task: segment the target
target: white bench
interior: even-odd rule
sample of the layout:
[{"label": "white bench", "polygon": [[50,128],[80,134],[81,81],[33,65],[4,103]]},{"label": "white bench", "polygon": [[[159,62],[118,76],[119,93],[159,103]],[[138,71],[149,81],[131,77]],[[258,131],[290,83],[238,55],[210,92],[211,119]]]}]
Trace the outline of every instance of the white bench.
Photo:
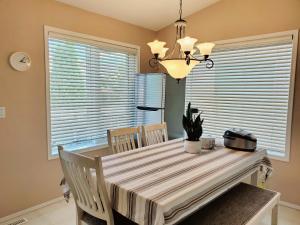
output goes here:
[{"label": "white bench", "polygon": [[178,225],[252,225],[259,224],[263,218],[268,213],[272,213],[272,225],[277,225],[278,217],[278,204],[280,197],[280,193],[263,189],[245,183],[241,183],[234,187],[193,214],[179,223]]}]

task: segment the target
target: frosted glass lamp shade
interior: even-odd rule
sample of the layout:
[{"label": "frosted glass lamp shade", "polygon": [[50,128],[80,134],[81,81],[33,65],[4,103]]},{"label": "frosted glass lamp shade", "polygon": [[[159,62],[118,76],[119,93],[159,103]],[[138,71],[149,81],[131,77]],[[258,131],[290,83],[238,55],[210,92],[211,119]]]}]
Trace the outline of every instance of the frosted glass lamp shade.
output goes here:
[{"label": "frosted glass lamp shade", "polygon": [[162,48],[161,52],[159,54],[159,58],[164,58],[166,54],[166,52],[167,52],[169,48]]},{"label": "frosted glass lamp shade", "polygon": [[196,46],[199,50],[201,55],[205,56],[206,55],[210,55],[215,45],[214,43],[203,43],[199,44]]},{"label": "frosted glass lamp shade", "polygon": [[161,53],[163,48],[164,48],[164,46],[166,43],[167,42],[163,42],[156,40],[155,41],[147,43],[147,44],[151,49],[152,54],[159,54]]},{"label": "frosted glass lamp shade", "polygon": [[181,79],[187,76],[196,65],[200,63],[199,62],[195,60],[191,60],[189,65],[187,65],[185,60],[179,59],[170,59],[172,60],[167,60],[159,62],[166,68],[166,69],[170,75],[171,76],[176,79]]},{"label": "frosted glass lamp shade", "polygon": [[193,38],[187,36],[187,37],[177,40],[178,44],[179,43],[181,47],[181,51],[184,52],[191,52],[193,50],[194,46],[194,45],[197,41],[197,39]]}]

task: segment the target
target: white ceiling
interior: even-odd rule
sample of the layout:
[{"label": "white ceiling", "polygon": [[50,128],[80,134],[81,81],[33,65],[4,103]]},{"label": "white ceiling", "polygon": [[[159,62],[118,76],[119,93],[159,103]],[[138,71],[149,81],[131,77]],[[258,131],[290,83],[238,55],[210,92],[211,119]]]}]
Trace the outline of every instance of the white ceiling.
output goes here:
[{"label": "white ceiling", "polygon": [[[56,0],[88,11],[89,11],[110,17],[156,31],[174,22],[178,18],[179,4],[179,0]],[[206,7],[215,3],[220,0],[183,0],[183,17],[190,15]]]}]

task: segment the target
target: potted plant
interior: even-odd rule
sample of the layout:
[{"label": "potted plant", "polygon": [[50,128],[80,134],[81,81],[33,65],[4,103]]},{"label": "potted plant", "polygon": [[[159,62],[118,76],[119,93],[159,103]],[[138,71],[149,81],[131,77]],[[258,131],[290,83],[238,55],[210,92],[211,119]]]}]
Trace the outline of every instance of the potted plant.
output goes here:
[{"label": "potted plant", "polygon": [[199,114],[199,110],[196,108],[191,108],[191,103],[189,102],[186,112],[186,115],[183,115],[183,119],[182,121],[183,127],[186,133],[188,138],[185,140],[184,145],[185,151],[191,153],[200,153],[201,149],[201,143],[200,138],[202,134],[203,131],[202,126],[204,119],[201,119],[201,111]]}]

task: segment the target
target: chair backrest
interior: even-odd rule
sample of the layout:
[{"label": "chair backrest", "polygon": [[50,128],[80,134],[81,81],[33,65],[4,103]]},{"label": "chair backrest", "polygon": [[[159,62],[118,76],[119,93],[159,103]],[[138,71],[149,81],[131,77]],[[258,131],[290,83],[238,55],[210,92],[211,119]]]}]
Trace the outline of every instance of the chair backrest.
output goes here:
[{"label": "chair backrest", "polygon": [[58,146],[59,152],[60,160],[64,175],[67,182],[74,197],[75,201],[77,207],[91,215],[97,218],[107,221],[107,224],[114,224],[112,211],[106,189],[102,168],[102,164],[101,157],[91,158],[82,155],[64,151],[62,146]]},{"label": "chair backrest", "polygon": [[114,154],[142,147],[141,144],[140,127],[135,127],[133,128],[122,128],[111,130],[107,130],[107,134],[108,142],[109,146]]},{"label": "chair backrest", "polygon": [[146,146],[156,144],[163,142],[168,141],[167,126],[165,122],[164,122],[160,124],[154,124],[146,125],[142,126],[142,128],[143,144]]}]

